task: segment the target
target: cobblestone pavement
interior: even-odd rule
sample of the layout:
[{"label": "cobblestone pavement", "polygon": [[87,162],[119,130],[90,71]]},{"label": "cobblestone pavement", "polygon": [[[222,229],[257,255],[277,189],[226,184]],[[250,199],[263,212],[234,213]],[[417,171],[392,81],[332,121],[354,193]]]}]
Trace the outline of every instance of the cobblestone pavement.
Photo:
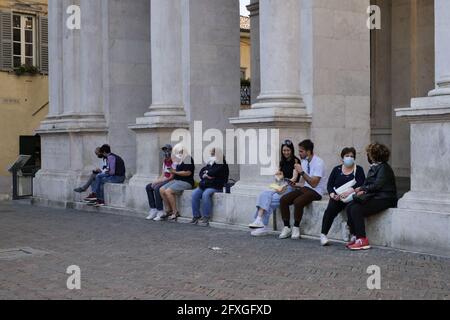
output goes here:
[{"label": "cobblestone pavement", "polygon": [[[274,236],[254,239],[247,232],[191,226],[183,223],[156,223],[133,217],[34,207],[2,202],[0,206],[0,299],[154,299],[158,300],[261,299],[398,299],[450,299],[450,259],[377,248],[366,252],[348,252],[341,243],[324,248],[319,246],[317,240],[279,240]],[[68,277],[65,270],[72,265],[78,265],[81,269],[81,290],[68,291],[66,284]],[[381,269],[381,290],[368,290],[367,285],[367,267],[377,264]],[[23,251],[10,251],[22,247]],[[216,247],[223,250],[211,250]]]}]

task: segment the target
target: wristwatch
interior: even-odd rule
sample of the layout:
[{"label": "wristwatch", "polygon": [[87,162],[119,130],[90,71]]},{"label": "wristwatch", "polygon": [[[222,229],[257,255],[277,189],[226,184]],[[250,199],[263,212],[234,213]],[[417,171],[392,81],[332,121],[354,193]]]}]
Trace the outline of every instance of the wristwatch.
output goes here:
[{"label": "wristwatch", "polygon": [[304,177],[305,173],[303,170],[300,174],[300,176]]}]

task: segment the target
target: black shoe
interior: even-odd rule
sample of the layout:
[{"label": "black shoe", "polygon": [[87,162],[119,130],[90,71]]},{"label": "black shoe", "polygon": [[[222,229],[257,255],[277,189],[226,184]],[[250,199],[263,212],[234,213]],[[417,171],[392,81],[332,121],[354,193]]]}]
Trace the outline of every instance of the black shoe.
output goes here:
[{"label": "black shoe", "polygon": [[198,225],[199,221],[200,221],[201,217],[195,217],[191,220],[190,224],[194,225]]},{"label": "black shoe", "polygon": [[86,191],[85,189],[81,188],[78,188],[74,189],[74,192],[78,193],[82,193]]},{"label": "black shoe", "polygon": [[198,225],[202,227],[209,227],[210,223],[209,222],[209,218],[203,218],[199,221]]}]

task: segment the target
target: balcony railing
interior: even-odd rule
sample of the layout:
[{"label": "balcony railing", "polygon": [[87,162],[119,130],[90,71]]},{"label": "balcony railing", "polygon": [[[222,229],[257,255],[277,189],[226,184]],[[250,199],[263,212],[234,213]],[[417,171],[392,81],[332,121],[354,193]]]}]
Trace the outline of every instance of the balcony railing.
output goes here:
[{"label": "balcony railing", "polygon": [[247,85],[241,85],[241,95],[240,93],[241,99],[241,105],[244,106],[250,106],[251,104],[251,87]]}]

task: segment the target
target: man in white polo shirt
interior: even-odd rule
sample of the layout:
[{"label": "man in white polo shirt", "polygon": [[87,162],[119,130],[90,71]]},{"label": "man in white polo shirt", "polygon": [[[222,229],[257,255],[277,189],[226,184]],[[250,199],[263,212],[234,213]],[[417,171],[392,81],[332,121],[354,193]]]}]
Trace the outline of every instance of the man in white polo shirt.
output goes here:
[{"label": "man in white polo shirt", "polygon": [[[280,208],[283,221],[285,226],[280,236],[280,239],[286,239],[290,237],[293,239],[300,239],[300,225],[305,207],[315,201],[321,200],[323,195],[327,193],[327,178],[325,164],[323,160],[314,154],[314,143],[310,140],[305,140],[299,144],[299,154],[302,161],[301,164],[296,164],[295,169],[302,178],[303,184],[292,185],[296,190],[282,197],[280,201]],[[290,206],[294,204],[294,213],[295,223],[293,228],[291,228],[290,221]]]}]

